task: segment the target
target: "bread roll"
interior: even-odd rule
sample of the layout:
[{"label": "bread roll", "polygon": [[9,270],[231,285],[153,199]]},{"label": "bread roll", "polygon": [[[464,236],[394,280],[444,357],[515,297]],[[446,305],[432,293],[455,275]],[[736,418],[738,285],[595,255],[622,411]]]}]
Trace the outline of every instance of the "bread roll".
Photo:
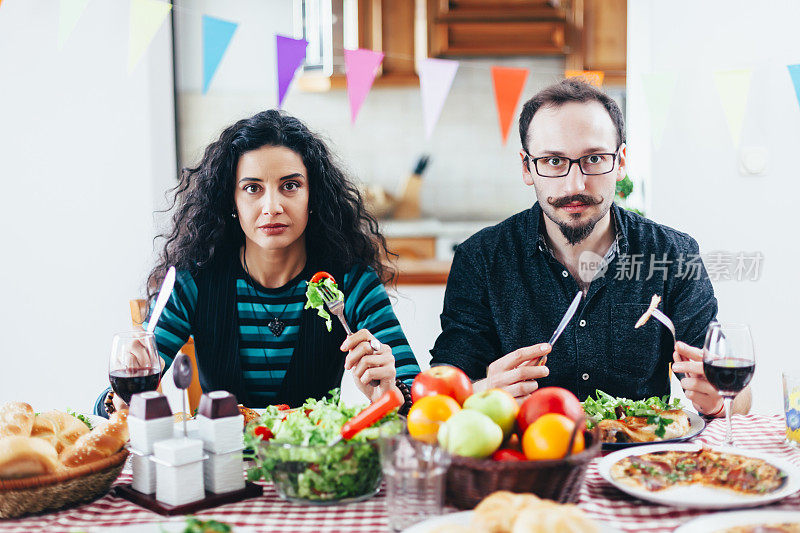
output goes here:
[{"label": "bread roll", "polygon": [[74,444],[82,436],[90,432],[89,428],[82,422],[75,417],[67,413],[55,410],[37,415],[34,420],[31,436],[44,439],[51,443],[59,454],[66,448]]},{"label": "bread roll", "polygon": [[94,428],[91,432],[80,437],[74,445],[64,450],[60,457],[61,463],[68,467],[75,467],[94,462],[112,455],[118,452],[128,440],[127,410],[118,410],[111,415],[108,423]]},{"label": "bread roll", "polygon": [[519,494],[506,491],[496,491],[485,498],[474,508],[473,523],[480,531],[492,533],[509,533],[512,528],[517,514],[525,507],[533,505],[542,505],[547,502],[532,494]]},{"label": "bread roll", "polygon": [[0,437],[0,479],[7,479],[20,478],[55,473],[59,468],[58,455],[54,447],[44,440],[25,436]]},{"label": "bread roll", "polygon": [[567,533],[599,533],[599,527],[579,508],[573,504],[554,505],[550,506],[530,506],[523,509],[516,517],[511,533],[548,533],[552,532]]},{"label": "bread roll", "polygon": [[0,407],[0,438],[10,436],[30,436],[35,414],[33,409],[29,404],[21,402],[8,402]]}]

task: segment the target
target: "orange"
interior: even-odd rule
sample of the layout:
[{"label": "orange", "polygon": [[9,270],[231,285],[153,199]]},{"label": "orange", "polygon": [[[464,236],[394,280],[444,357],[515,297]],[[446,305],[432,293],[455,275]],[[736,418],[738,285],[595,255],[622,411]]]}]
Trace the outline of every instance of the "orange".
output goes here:
[{"label": "orange", "polygon": [[461,409],[457,401],[448,396],[438,394],[421,398],[413,404],[407,416],[408,433],[415,439],[432,444],[437,443],[437,435],[440,425]]},{"label": "orange", "polygon": [[[525,455],[529,460],[559,459],[565,456],[569,442],[570,436],[575,424],[570,418],[558,413],[548,413],[540,417],[527,428],[522,439],[522,448]],[[572,453],[578,453],[584,450],[585,445],[583,432],[578,431],[572,449]]]}]

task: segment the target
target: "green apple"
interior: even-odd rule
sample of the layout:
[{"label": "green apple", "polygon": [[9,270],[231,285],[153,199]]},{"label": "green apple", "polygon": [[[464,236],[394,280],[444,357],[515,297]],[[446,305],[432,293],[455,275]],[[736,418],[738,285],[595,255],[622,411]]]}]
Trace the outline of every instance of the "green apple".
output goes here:
[{"label": "green apple", "polygon": [[502,429],[504,438],[507,439],[513,431],[515,422],[519,407],[515,399],[509,393],[501,389],[495,388],[473,394],[464,401],[463,408],[478,411],[486,415],[490,418]]},{"label": "green apple", "polygon": [[491,418],[478,411],[464,409],[454,414],[439,428],[437,437],[440,445],[449,452],[453,454],[480,459],[487,457],[499,448],[503,440],[503,431]]}]

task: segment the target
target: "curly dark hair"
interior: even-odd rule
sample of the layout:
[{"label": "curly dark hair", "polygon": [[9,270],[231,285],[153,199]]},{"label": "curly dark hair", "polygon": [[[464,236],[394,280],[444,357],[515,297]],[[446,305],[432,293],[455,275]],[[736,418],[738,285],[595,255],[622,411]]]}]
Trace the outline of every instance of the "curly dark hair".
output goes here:
[{"label": "curly dark hair", "polygon": [[300,155],[308,172],[310,213],[306,233],[306,246],[310,257],[346,270],[358,263],[371,267],[383,282],[393,282],[396,272],[382,260],[396,255],[389,252],[376,220],[365,208],[360,192],[343,172],[325,143],[298,119],[278,110],[267,110],[237,122],[224,130],[218,139],[207,147],[197,167],[183,169],[177,186],[169,192],[175,195],[169,211],[174,210],[171,232],[157,236],[166,240],[163,250],[147,281],[147,296],[151,303],[170,265],[195,273],[214,258],[215,254],[238,249],[246,240],[238,219],[230,216],[235,210],[234,194],[236,169],[241,155],[267,145],[287,147]]}]

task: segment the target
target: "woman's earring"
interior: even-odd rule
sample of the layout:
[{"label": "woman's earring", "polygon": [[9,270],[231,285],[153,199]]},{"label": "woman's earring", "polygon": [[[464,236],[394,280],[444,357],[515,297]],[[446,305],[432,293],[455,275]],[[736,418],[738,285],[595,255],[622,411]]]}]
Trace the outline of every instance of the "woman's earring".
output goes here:
[{"label": "woman's earring", "polygon": [[309,214],[313,213],[314,211],[311,209],[309,209]]},{"label": "woman's earring", "polygon": [[236,217],[237,219],[237,215],[234,211],[232,214],[231,212],[231,217],[235,219]]}]

